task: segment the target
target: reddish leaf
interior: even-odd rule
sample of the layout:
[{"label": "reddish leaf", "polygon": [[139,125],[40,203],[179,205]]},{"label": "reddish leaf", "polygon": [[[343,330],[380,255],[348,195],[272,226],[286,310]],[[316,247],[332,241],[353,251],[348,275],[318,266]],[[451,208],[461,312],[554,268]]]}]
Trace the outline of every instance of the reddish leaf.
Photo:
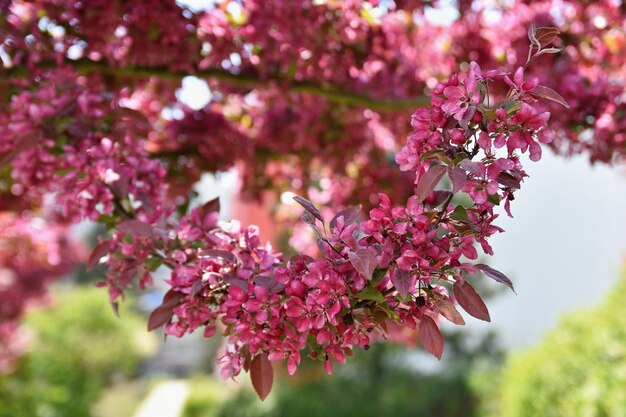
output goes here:
[{"label": "reddish leaf", "polygon": [[223,259],[228,262],[235,262],[236,258],[234,254],[230,252],[222,250],[216,250],[211,249],[207,250],[203,250],[202,255],[207,256],[213,258],[219,258]]},{"label": "reddish leaf", "polygon": [[355,252],[349,252],[348,257],[350,261],[356,270],[363,275],[369,280],[371,280],[373,275],[374,270],[378,264],[375,256],[367,249],[360,249]]},{"label": "reddish leaf", "polygon": [[319,211],[313,204],[313,203],[302,197],[296,196],[292,198],[299,204],[308,212],[318,219],[323,223],[324,223],[324,221],[323,217]]},{"label": "reddish leaf", "polygon": [[558,93],[550,88],[542,85],[537,85],[530,93],[531,95],[547,99],[562,105],[567,108],[570,107],[566,100]]},{"label": "reddish leaf", "polygon": [[421,341],[424,347],[437,358],[441,359],[444,347],[444,338],[436,323],[428,316],[423,316],[420,320],[418,332]]},{"label": "reddish leaf", "polygon": [[250,376],[252,384],[259,397],[262,401],[268,396],[271,390],[273,382],[273,368],[266,354],[264,353],[260,353],[255,356],[250,365]]},{"label": "reddish leaf", "polygon": [[344,225],[347,226],[356,222],[359,220],[361,212],[361,205],[355,205],[357,206],[352,206],[338,212],[333,218],[330,222],[330,227],[331,229],[335,228],[337,219],[341,216],[345,217],[344,218]]},{"label": "reddish leaf", "polygon": [[118,229],[123,232],[138,236],[153,237],[153,228],[149,224],[136,220],[127,220],[122,222],[118,225]]},{"label": "reddish leaf", "polygon": [[436,190],[430,195],[432,196],[427,197],[426,200],[427,201],[429,206],[434,207],[432,208],[437,207],[444,203],[450,196],[452,194],[450,191],[446,190]]},{"label": "reddish leaf", "polygon": [[457,192],[461,190],[465,185],[467,181],[467,173],[463,169],[456,167],[448,167],[448,175],[452,184],[453,192]]},{"label": "reddish leaf", "polygon": [[150,314],[147,325],[148,331],[151,331],[162,326],[168,322],[173,315],[173,309],[181,303],[185,296],[184,294],[174,290],[169,290],[164,296],[163,303]]},{"label": "reddish leaf", "polygon": [[204,217],[209,214],[214,212],[219,213],[220,211],[220,204],[219,197],[217,197],[213,199],[200,206],[199,209],[203,217]]},{"label": "reddish leaf", "polygon": [[464,170],[469,172],[474,175],[479,176],[483,175],[482,174],[481,164],[474,162],[468,159],[465,159],[460,162],[459,166]]},{"label": "reddish leaf", "polygon": [[411,278],[409,273],[399,268],[395,268],[393,274],[391,274],[391,280],[396,289],[402,298],[405,299],[409,293],[410,289]]},{"label": "reddish leaf", "polygon": [[559,29],[555,27],[543,27],[535,29],[535,38],[542,48],[548,45],[554,41],[554,40],[560,33]]},{"label": "reddish leaf", "polygon": [[475,267],[489,277],[500,283],[505,285],[515,292],[513,285],[510,279],[505,275],[499,271],[496,270],[485,264],[476,264]]},{"label": "reddish leaf", "polygon": [[485,321],[490,322],[490,316],[487,308],[484,302],[480,296],[468,282],[464,281],[457,281],[453,287],[454,296],[461,307],[468,313],[476,318]]},{"label": "reddish leaf", "polygon": [[435,165],[430,167],[428,171],[427,171],[421,176],[417,185],[417,196],[420,203],[429,196],[444,175],[446,171],[446,167],[442,165]]},{"label": "reddish leaf", "polygon": [[168,307],[160,306],[153,310],[148,319],[147,330],[151,331],[162,326],[170,321],[173,315],[173,307]]},{"label": "reddish leaf", "polygon": [[496,179],[498,183],[507,187],[514,189],[520,189],[521,185],[520,181],[512,175],[505,172],[501,172]]},{"label": "reddish leaf", "polygon": [[457,325],[464,325],[465,323],[463,318],[456,308],[446,297],[442,299],[438,299],[435,304],[440,314],[448,320],[453,323]]},{"label": "reddish leaf", "polygon": [[99,263],[100,259],[109,253],[110,241],[103,241],[96,245],[88,259],[87,266],[87,270],[90,270],[96,267]]}]

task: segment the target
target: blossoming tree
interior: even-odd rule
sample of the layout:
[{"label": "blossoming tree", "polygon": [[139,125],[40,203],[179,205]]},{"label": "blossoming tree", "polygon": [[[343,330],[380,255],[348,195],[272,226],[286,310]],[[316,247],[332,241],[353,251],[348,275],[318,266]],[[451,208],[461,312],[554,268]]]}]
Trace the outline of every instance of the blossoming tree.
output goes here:
[{"label": "blossoming tree", "polygon": [[[0,2],[0,56],[4,67],[0,87],[0,139],[2,210],[18,239],[29,241],[33,255],[47,260],[46,272],[34,274],[2,254],[0,260],[13,278],[1,281],[0,295],[25,304],[30,294],[15,300],[15,288],[38,288],[72,262],[71,244],[61,240],[66,227],[85,218],[107,225],[108,233],[89,256],[88,265],[107,264],[106,283],[114,307],[128,287],[151,285],[155,269],[169,268],[168,293],[149,319],[149,330],[164,326],[166,334],[177,336],[200,330],[209,338],[219,329],[228,339],[220,361],[225,378],[248,370],[259,396],[264,399],[272,385],[271,361],[286,361],[289,373],[295,373],[303,352],[323,362],[328,372],[356,347],[366,349],[374,338],[387,338],[399,328],[415,329],[423,346],[439,359],[445,344],[438,323],[441,317],[459,325],[464,323],[456,304],[478,319],[490,321],[488,308],[464,277],[479,272],[514,289],[507,276],[477,261],[478,251],[493,254],[487,238],[502,230],[496,225],[500,207],[510,215],[510,203],[524,180],[523,154],[538,162],[544,144],[559,153],[587,152],[592,161],[610,162],[626,154],[624,5],[617,2],[508,2],[459,1],[450,24],[442,26],[431,21],[437,5],[418,1],[220,1],[197,9],[172,1],[37,0]],[[213,200],[192,208],[193,186],[203,173],[236,169],[240,174],[242,198],[257,199],[292,191],[303,208],[302,224],[312,229],[315,254],[298,239],[291,240],[300,253],[287,258],[260,240],[258,227],[218,221],[219,201]],[[177,98],[182,78],[195,75],[210,86],[210,100],[200,108],[190,108]],[[24,305],[17,305],[8,316],[0,307],[1,321],[14,323]],[[11,331],[0,332],[0,352],[9,352]],[[50,225],[47,233],[33,233],[33,223]],[[27,278],[38,281],[33,287],[23,285]]]}]

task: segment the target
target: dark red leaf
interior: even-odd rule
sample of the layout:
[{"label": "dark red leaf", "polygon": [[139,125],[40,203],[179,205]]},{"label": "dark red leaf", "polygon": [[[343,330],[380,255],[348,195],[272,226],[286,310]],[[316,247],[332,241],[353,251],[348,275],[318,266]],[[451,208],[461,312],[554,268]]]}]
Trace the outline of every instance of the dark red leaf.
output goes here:
[{"label": "dark red leaf", "polygon": [[424,347],[437,358],[440,360],[444,349],[444,338],[440,330],[434,320],[428,316],[423,316],[420,320],[418,332],[421,341]]},{"label": "dark red leaf", "polygon": [[450,191],[446,190],[436,190],[430,195],[432,196],[427,197],[426,200],[427,204],[432,207],[437,207],[444,203],[450,196],[452,194]]},{"label": "dark red leaf", "polygon": [[442,299],[438,299],[435,304],[440,314],[448,320],[453,323],[457,325],[464,325],[465,323],[463,318],[456,308],[446,297]]},{"label": "dark red leaf", "polygon": [[100,259],[109,253],[110,241],[104,241],[97,244],[89,257],[87,264],[87,270],[90,270],[98,266]]},{"label": "dark red leaf", "polygon": [[213,199],[200,206],[199,209],[203,217],[213,212],[218,213],[220,212],[220,204],[219,197],[217,197]]},{"label": "dark red leaf", "polygon": [[444,175],[446,171],[446,167],[442,165],[435,165],[430,167],[428,171],[427,171],[421,176],[417,185],[417,196],[420,203],[424,201],[431,193]]},{"label": "dark red leaf", "polygon": [[330,227],[331,229],[335,228],[337,219],[341,216],[345,217],[344,218],[344,225],[347,226],[352,224],[358,221],[360,217],[361,211],[361,205],[355,205],[357,206],[352,206],[338,212],[333,218],[330,222]]},{"label": "dark red leaf", "polygon": [[559,29],[555,27],[543,27],[535,29],[535,38],[542,48],[548,45],[554,41],[554,40],[560,33]]},{"label": "dark red leaf", "polygon": [[562,105],[567,108],[570,107],[566,100],[558,93],[550,88],[542,85],[537,85],[533,90],[529,92],[531,95],[547,99]]},{"label": "dark red leaf", "polygon": [[171,289],[164,296],[162,304],[158,307],[150,314],[147,327],[149,332],[167,323],[173,315],[173,309],[179,305],[185,299],[185,294],[179,292]]},{"label": "dark red leaf", "polygon": [[507,286],[515,292],[513,285],[510,279],[504,274],[497,270],[496,270],[485,264],[476,264],[475,267],[486,275],[494,280]]},{"label": "dark red leaf", "polygon": [[485,321],[490,322],[490,316],[487,308],[481,297],[469,283],[465,281],[457,281],[453,287],[453,292],[456,299],[460,306],[468,313],[476,318]]},{"label": "dark red leaf", "polygon": [[402,298],[405,299],[407,296],[410,290],[411,277],[410,277],[409,273],[399,268],[395,268],[394,272],[391,276],[391,280],[396,289]]},{"label": "dark red leaf", "polygon": [[521,185],[520,181],[512,175],[505,172],[501,172],[496,179],[498,183],[507,187],[514,189],[520,189]]},{"label": "dark red leaf", "polygon": [[266,354],[264,353],[260,353],[255,356],[250,365],[250,376],[252,384],[259,397],[262,401],[268,396],[271,390],[273,382],[273,368]]},{"label": "dark red leaf", "polygon": [[461,190],[465,185],[467,181],[467,175],[466,171],[461,168],[457,167],[448,167],[448,175],[450,179],[452,186],[454,194],[455,193]]},{"label": "dark red leaf", "polygon": [[292,198],[299,204],[307,211],[312,214],[315,218],[319,219],[323,224],[325,222],[324,221],[323,217],[319,211],[313,204],[313,203],[302,197],[296,196]]},{"label": "dark red leaf", "polygon": [[151,331],[162,326],[170,321],[173,315],[173,307],[165,307],[162,305],[153,310],[148,319],[147,330]]},{"label": "dark red leaf", "polygon": [[374,270],[378,265],[376,258],[368,249],[360,249],[355,252],[349,252],[348,257],[350,261],[356,270],[363,275],[369,280],[371,280],[373,275]]}]

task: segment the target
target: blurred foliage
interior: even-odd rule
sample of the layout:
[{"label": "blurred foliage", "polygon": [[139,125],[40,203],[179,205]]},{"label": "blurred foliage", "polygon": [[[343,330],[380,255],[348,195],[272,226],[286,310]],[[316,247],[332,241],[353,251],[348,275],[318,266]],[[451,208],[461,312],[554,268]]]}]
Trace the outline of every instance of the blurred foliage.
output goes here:
[{"label": "blurred foliage", "polygon": [[[289,377],[276,365],[275,370],[282,376],[275,381],[276,387],[265,402],[261,403],[246,382],[242,383],[240,389],[230,392],[224,388],[224,383],[206,378],[197,378],[192,383],[192,392],[186,404],[183,417],[307,417],[345,416],[374,417],[389,415],[396,417],[408,416],[473,417],[478,399],[471,389],[467,376],[472,367],[488,358],[498,358],[500,354],[492,334],[476,340],[471,344],[461,331],[446,336],[445,363],[428,372],[417,372],[407,365],[412,363],[422,370],[435,362],[432,357],[422,352],[410,351],[404,347],[385,343],[373,344],[368,351],[357,351],[354,358],[345,366],[337,366],[332,376],[327,376],[319,363],[307,360],[303,362],[295,376]],[[247,376],[242,375],[239,381],[246,381]]]},{"label": "blurred foliage", "polygon": [[598,307],[580,310],[565,316],[557,327],[546,336],[539,346],[511,357],[499,378],[479,377],[478,385],[482,390],[485,398],[483,416],[530,417],[626,417],[626,305],[623,300],[626,289],[626,272],[617,286]]},{"label": "blurred foliage", "polygon": [[145,320],[127,309],[122,308],[120,319],[113,313],[104,290],[92,288],[78,288],[57,293],[54,306],[34,313],[27,317],[26,324],[33,334],[33,341],[29,352],[22,358],[16,370],[0,379],[0,417],[75,417],[90,416],[92,405],[98,398],[104,387],[135,372],[142,358],[147,357],[155,347],[154,338],[145,332]]}]

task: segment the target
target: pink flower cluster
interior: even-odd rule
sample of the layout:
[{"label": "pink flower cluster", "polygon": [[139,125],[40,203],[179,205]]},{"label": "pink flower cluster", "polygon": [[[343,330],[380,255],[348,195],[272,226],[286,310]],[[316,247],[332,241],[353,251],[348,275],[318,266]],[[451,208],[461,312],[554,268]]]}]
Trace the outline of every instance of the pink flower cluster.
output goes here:
[{"label": "pink flower cluster", "polygon": [[[512,288],[512,284],[505,275],[487,266],[468,262],[478,257],[477,244],[488,254],[493,253],[487,239],[501,229],[495,225],[495,207],[503,203],[506,210],[525,175],[518,156],[528,151],[532,160],[539,159],[538,142],[547,143],[553,137],[546,124],[550,115],[535,110],[536,96],[548,94],[533,80],[524,80],[521,68],[512,79],[500,72],[482,72],[476,63],[471,63],[469,71],[435,87],[431,109],[415,112],[413,133],[397,158],[402,170],[415,171],[415,193],[403,207],[393,207],[389,197],[381,193],[379,206],[370,211],[368,220],[359,223],[360,207],[353,207],[340,212],[327,224],[321,213],[307,199],[295,198],[305,209],[302,220],[311,226],[317,237],[321,260],[299,254],[285,262],[270,246],[261,244],[256,227],[243,228],[236,222],[221,225],[217,220],[219,204],[214,200],[182,217],[178,223],[169,218],[121,221],[111,242],[103,242],[92,256],[94,262],[109,254],[109,286],[113,301],[140,275],[140,283],[150,282],[150,271],[162,264],[171,267],[170,290],[150,318],[149,329],[165,325],[165,333],[179,337],[202,328],[208,338],[220,327],[227,338],[226,352],[220,360],[223,376],[235,376],[260,354],[273,361],[286,359],[290,374],[296,371],[303,349],[308,348],[310,357],[321,359],[330,373],[334,361],[342,363],[355,347],[367,348],[374,338],[386,338],[393,322],[416,330],[424,347],[440,358],[444,341],[436,322],[440,315],[459,325],[465,322],[454,306],[455,301],[475,318],[490,320],[486,305],[464,277],[479,271]],[[502,83],[510,86],[509,94],[491,107],[487,102],[488,83]],[[455,196],[467,194],[472,204],[460,204]],[[447,176],[449,186],[440,187]]]}]

